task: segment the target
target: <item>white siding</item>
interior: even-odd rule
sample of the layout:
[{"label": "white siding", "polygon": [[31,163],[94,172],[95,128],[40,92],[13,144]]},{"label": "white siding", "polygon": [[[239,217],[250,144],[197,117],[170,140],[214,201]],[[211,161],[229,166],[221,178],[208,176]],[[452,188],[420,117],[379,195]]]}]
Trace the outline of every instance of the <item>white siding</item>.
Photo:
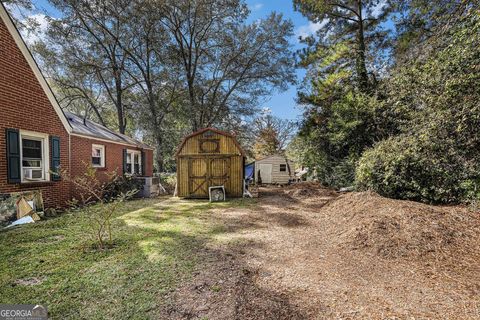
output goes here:
[{"label": "white siding", "polygon": [[[257,182],[258,176],[258,171],[261,164],[272,164],[271,183],[274,184],[284,184],[288,183],[290,179],[294,178],[295,164],[291,161],[289,159],[288,163],[290,167],[291,174],[289,174],[288,166],[285,172],[280,172],[280,164],[287,164],[285,157],[278,155],[273,155],[255,162],[255,179]],[[266,178],[262,177],[262,182],[264,183],[265,179]]]}]

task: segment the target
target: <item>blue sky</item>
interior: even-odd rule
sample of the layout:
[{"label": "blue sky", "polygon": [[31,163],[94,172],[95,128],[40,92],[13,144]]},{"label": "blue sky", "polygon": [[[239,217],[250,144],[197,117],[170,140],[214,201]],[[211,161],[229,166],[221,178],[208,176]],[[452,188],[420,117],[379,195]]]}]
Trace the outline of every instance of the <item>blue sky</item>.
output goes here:
[{"label": "blue sky", "polygon": [[[298,12],[294,11],[292,0],[246,0],[251,11],[250,20],[253,21],[266,17],[273,11],[283,14],[284,18],[291,20],[294,25],[294,31],[295,35],[291,38],[292,49],[295,50],[302,48],[298,41],[298,36],[301,35],[305,36],[316,32],[316,25],[310,22],[302,15]],[[268,97],[261,107],[267,107],[271,109],[273,114],[279,117],[289,119],[297,119],[301,113],[301,109],[296,103],[296,99],[297,87],[294,85],[284,92],[275,92],[272,96]],[[304,70],[299,69],[296,73],[297,75],[297,81],[302,81],[305,73]]]},{"label": "blue sky", "polygon": [[[266,17],[273,11],[283,14],[284,18],[292,21],[294,25],[294,35],[291,40],[292,48],[294,50],[301,48],[298,39],[299,35],[307,35],[312,33],[316,30],[315,25],[311,23],[299,13],[293,10],[293,4],[291,0],[245,0],[251,11],[249,22]],[[297,119],[301,113],[301,109],[296,104],[296,86],[292,84],[286,92],[275,92],[270,96],[265,98],[260,108],[267,108],[271,109],[273,114],[279,117],[289,119]],[[40,11],[45,10],[52,16],[57,16],[58,12],[48,4],[46,0],[32,1]],[[297,70],[297,81],[303,80],[304,70]]]}]

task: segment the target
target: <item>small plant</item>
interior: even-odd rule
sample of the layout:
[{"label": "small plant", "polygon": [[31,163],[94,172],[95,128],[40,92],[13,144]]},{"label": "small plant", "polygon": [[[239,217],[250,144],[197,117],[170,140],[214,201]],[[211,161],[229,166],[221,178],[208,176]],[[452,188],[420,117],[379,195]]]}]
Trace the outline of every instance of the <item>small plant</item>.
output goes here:
[{"label": "small plant", "polygon": [[112,218],[122,205],[124,201],[134,196],[139,191],[134,188],[127,190],[116,190],[119,192],[112,192],[112,185],[117,185],[116,183],[124,178],[118,175],[115,171],[110,173],[106,173],[106,178],[104,182],[98,178],[96,169],[89,164],[85,163],[85,172],[81,175],[72,177],[64,170],[60,170],[60,174],[63,179],[72,183],[76,189],[75,191],[80,199],[75,199],[71,201],[71,205],[75,207],[81,207],[87,214],[92,223],[93,235],[99,249],[105,249],[107,242],[111,245],[112,241]]},{"label": "small plant", "polygon": [[131,175],[119,176],[114,173],[113,177],[111,177],[110,181],[106,183],[104,191],[103,197],[107,199],[111,199],[119,196],[126,193],[131,190],[140,190],[142,187],[142,181]]},{"label": "small plant", "polygon": [[177,181],[176,180],[176,174],[172,173],[159,173],[158,176],[160,180],[160,183],[163,188],[164,189],[166,194],[173,194],[174,192]]},{"label": "small plant", "polygon": [[221,287],[217,285],[213,285],[212,287],[211,285],[211,290],[214,292],[219,292],[221,291]]}]

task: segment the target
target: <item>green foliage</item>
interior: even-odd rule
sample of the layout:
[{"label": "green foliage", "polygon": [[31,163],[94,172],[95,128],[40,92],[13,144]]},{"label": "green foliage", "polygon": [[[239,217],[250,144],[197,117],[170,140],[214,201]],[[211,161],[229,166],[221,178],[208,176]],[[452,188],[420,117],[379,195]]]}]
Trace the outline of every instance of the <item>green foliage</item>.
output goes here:
[{"label": "green foliage", "polygon": [[[298,145],[300,162],[310,167],[317,178],[324,184],[337,187],[351,183],[355,174],[356,186],[361,189],[372,189],[385,196],[429,202],[447,202],[471,201],[479,197],[478,186],[480,179],[480,91],[476,89],[480,80],[480,20],[478,5],[468,1],[442,6],[443,1],[436,3],[420,0],[402,2],[397,8],[402,15],[397,22],[399,35],[393,53],[397,59],[385,75],[377,81],[373,91],[364,91],[347,75],[342,75],[341,70],[353,71],[345,65],[345,52],[339,42],[324,45],[305,61],[323,71],[315,74],[309,94],[301,93],[300,100],[308,105],[299,137],[295,140]],[[308,10],[320,10],[327,14],[331,8],[314,6],[323,2],[303,1],[314,7]],[[447,15],[435,21],[428,21],[443,14]]]},{"label": "green foliage", "polygon": [[310,116],[304,121],[300,135],[295,141],[299,162],[311,168],[310,172],[324,185],[338,188],[353,184],[354,178],[355,164],[365,149],[371,147],[382,131],[378,129],[383,125],[379,120],[383,106],[377,97],[350,91],[346,91],[329,105],[325,104],[310,112]]},{"label": "green foliage", "polygon": [[[61,170],[61,175],[62,179],[71,182],[76,192],[80,197],[80,199],[74,199],[71,203],[72,207],[77,207],[81,208],[86,212],[90,219],[91,225],[91,235],[95,241],[99,249],[105,249],[107,244],[112,245],[112,218],[120,208],[121,209],[125,200],[132,198],[139,190],[131,188],[130,181],[125,178],[119,177],[115,172],[107,173],[106,182],[98,178],[97,170],[89,164],[85,163],[85,172],[81,175],[71,177],[66,170]],[[119,184],[118,181],[124,181]],[[121,190],[121,187],[126,189]]]},{"label": "green foliage", "polygon": [[173,194],[176,186],[177,181],[175,173],[161,173],[158,175],[160,179],[160,183],[168,194]]},{"label": "green foliage", "polygon": [[389,38],[383,24],[389,15],[393,7],[390,1],[371,0],[358,1],[344,0],[337,1],[317,0],[293,0],[294,8],[302,13],[310,20],[319,25],[319,30],[314,34],[301,40],[308,46],[300,52],[300,65],[309,69],[307,77],[314,82],[314,87],[323,82],[327,83],[342,80],[355,85],[362,93],[370,92],[375,86],[375,78],[376,70],[369,66],[380,63],[383,59],[384,54],[382,50],[389,46]]},{"label": "green foliage", "polygon": [[134,189],[136,194],[142,186],[142,181],[131,175],[118,176],[114,175],[116,176],[104,185],[103,198],[108,200],[111,199],[115,199],[122,195],[132,191]]},{"label": "green foliage", "polygon": [[306,80],[299,90],[299,101],[307,106],[299,136],[295,143],[304,148],[298,152],[301,163],[309,167],[309,172],[323,184],[333,187],[341,187],[352,184],[354,179],[355,164],[362,152],[391,131],[389,123],[380,116],[384,113],[384,97],[379,94],[377,76],[379,72],[377,68],[385,58],[385,50],[389,45],[389,36],[385,31],[383,23],[388,17],[393,7],[389,1],[382,4],[379,0],[365,1],[326,1],[294,0],[294,7],[312,21],[320,24],[317,33],[301,40],[308,46],[299,53],[299,65],[307,69]]},{"label": "green foliage", "polygon": [[437,49],[431,52],[428,57],[402,66],[390,80],[389,101],[395,112],[408,115],[398,124],[404,134],[380,143],[364,154],[356,171],[356,182],[361,189],[372,189],[386,196],[432,202],[448,202],[471,201],[479,197],[478,186],[480,182],[480,112],[480,93],[476,88],[480,80],[478,69],[480,61],[480,19],[478,13],[473,11],[460,20],[440,38],[433,38],[428,45]]},{"label": "green foliage", "polygon": [[373,190],[384,196],[396,198],[435,203],[451,203],[460,200],[466,200],[471,197],[478,196],[477,186],[480,182],[480,171],[466,165],[464,155],[455,145],[454,141],[447,142],[443,140],[424,139],[414,136],[398,136],[381,142],[372,149],[365,152],[359,162],[356,172],[356,185],[358,189],[368,189]]}]

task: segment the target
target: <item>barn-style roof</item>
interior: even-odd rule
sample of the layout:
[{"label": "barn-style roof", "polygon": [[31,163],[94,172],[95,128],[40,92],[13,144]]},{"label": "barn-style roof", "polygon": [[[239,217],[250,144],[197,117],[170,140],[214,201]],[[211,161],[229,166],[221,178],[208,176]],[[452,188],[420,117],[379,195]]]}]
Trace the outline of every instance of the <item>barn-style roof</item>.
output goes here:
[{"label": "barn-style roof", "polygon": [[243,149],[238,142],[235,136],[229,133],[210,127],[206,127],[208,128],[204,128],[185,136],[178,148],[176,154],[178,156],[182,149],[188,139],[193,137],[204,133],[208,131],[212,131],[212,132],[232,138],[232,139],[236,146],[239,150],[242,156],[245,156],[245,153]]},{"label": "barn-style roof", "polygon": [[90,137],[94,139],[98,139],[111,141],[117,143],[134,146],[146,149],[151,149],[153,148],[141,142],[123,134],[118,133],[92,121],[89,120],[72,113],[67,111],[64,111],[66,117],[69,123],[72,128],[72,134],[81,136]]}]

